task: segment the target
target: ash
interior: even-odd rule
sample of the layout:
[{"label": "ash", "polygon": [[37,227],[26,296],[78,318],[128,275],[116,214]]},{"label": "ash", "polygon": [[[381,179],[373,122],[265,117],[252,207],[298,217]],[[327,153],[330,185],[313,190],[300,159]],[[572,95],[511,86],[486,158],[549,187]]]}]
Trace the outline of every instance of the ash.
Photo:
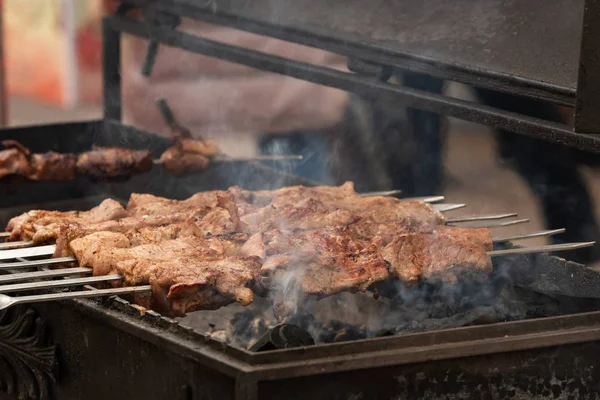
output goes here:
[{"label": "ash", "polygon": [[[341,342],[369,338],[416,333],[518,320],[564,315],[598,309],[597,301],[552,297],[508,285],[498,290],[494,296],[474,296],[472,291],[469,295],[462,292],[449,294],[447,288],[420,287],[416,294],[408,292],[398,293],[392,297],[379,296],[377,300],[371,293],[350,294],[346,293],[319,300],[313,299],[304,299],[302,307],[285,321],[306,330],[315,340],[316,344]],[[279,323],[272,314],[272,302],[267,299],[258,299],[248,307],[234,305],[215,311],[202,311],[193,313],[184,318],[180,322],[225,343],[238,348],[248,349],[262,336]]]}]

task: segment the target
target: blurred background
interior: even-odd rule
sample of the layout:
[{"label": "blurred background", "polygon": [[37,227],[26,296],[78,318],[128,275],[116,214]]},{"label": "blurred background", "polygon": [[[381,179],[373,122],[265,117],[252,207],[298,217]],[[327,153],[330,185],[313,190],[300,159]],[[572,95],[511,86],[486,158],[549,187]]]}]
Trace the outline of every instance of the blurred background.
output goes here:
[{"label": "blurred background", "polygon": [[[116,2],[105,0],[2,0],[3,80],[3,106],[6,112],[4,126],[16,126],[102,118],[101,32],[101,16],[114,8]],[[448,202],[467,202],[469,213],[486,213],[517,212],[520,216],[532,219],[530,224],[504,228],[506,234],[534,231],[545,227],[537,199],[529,187],[511,165],[499,159],[495,137],[488,128],[450,119],[443,154],[444,185],[441,193],[429,193],[433,195],[445,195]],[[224,134],[221,145],[226,153],[256,154],[258,137],[246,136],[241,144],[237,136],[229,142]],[[580,165],[588,186],[597,219],[600,194],[599,172]],[[456,84],[446,84],[444,90],[446,94],[472,100],[473,95],[467,88]],[[545,244],[547,239],[541,238],[523,244]],[[153,131],[160,132],[164,126],[157,126]]]}]

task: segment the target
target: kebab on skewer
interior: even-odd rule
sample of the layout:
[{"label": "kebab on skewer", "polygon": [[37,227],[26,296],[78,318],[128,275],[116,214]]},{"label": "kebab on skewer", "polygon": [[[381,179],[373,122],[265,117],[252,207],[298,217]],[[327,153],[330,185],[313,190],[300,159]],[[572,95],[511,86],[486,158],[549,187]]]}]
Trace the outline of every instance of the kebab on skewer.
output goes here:
[{"label": "kebab on skewer", "polygon": [[[256,239],[248,241],[239,255],[211,251],[189,254],[189,250],[170,253],[168,259],[147,256],[137,259],[132,255],[152,244],[157,252],[157,246],[166,241],[174,245],[178,240],[187,243],[192,240],[196,249],[211,248],[215,243],[214,236],[247,229],[241,223],[235,201],[247,202],[251,197],[248,193],[235,188],[226,193],[222,192],[199,193],[184,201],[176,201],[148,195],[133,195],[127,208],[130,216],[120,219],[81,224],[86,219],[79,215],[79,227],[72,219],[64,231],[68,232],[62,247],[75,255],[80,265],[89,265],[98,276],[115,271],[123,276],[126,284],[151,283],[155,299],[161,309],[168,305],[169,312],[180,314],[189,309],[209,308],[235,301],[231,287],[224,294],[215,289],[218,281],[209,263],[199,263],[209,257],[213,263],[217,259],[224,270],[228,262],[227,257],[242,257],[232,261],[236,266],[231,271],[247,271],[240,263],[255,265],[257,256],[262,262],[260,276],[272,277],[293,267],[296,247],[311,249],[303,262],[301,286],[305,293],[323,296],[346,290],[364,290],[374,283],[387,279],[389,272],[382,254],[388,254],[388,259],[397,255],[399,251],[390,251],[390,243],[380,252],[383,242],[376,237],[369,238],[362,232],[360,237],[351,237],[357,232],[347,229],[357,222],[355,216],[348,219],[338,210],[333,210],[313,199],[291,211],[288,204],[278,209],[295,216],[284,223],[289,226],[296,219],[314,222],[297,224],[284,235],[293,246],[280,248],[278,253],[271,249],[267,260],[260,254],[247,254],[249,248]],[[246,215],[253,215],[251,222],[267,228],[282,224],[281,215],[261,212],[266,207],[250,210]],[[190,276],[191,272],[181,272],[178,266],[185,262],[204,274],[197,283],[186,279],[184,283],[176,280],[178,276]],[[426,263],[412,268],[432,276],[431,271],[445,271],[444,265],[434,267]],[[247,293],[247,285],[257,285],[257,278],[248,278],[237,293],[243,304],[250,298],[238,294]],[[176,281],[191,288],[188,292],[170,291]],[[131,249],[117,257],[111,256],[114,247]],[[399,269],[391,266],[394,276],[410,281]],[[59,222],[63,228],[74,215],[68,213]],[[423,260],[427,260],[427,246],[422,246],[419,250]],[[345,196],[349,195],[347,188],[329,188],[330,192],[343,191]],[[152,275],[157,270],[169,277],[161,280]],[[213,301],[204,295],[211,292],[221,300]],[[455,257],[450,265],[454,271],[459,263]],[[98,236],[115,238],[119,241],[99,240]],[[313,189],[313,194],[328,191],[323,189]],[[375,208],[382,201],[370,201]],[[391,204],[398,208],[395,202],[385,201],[387,207]],[[116,265],[124,258],[128,263]],[[377,218],[371,211],[368,218]],[[266,210],[277,209],[269,205]],[[57,251],[62,248],[58,240]],[[411,275],[419,277],[419,271]],[[189,299],[180,293],[188,293]],[[434,220],[439,220],[434,211]],[[202,243],[213,242],[203,247]],[[137,281],[133,276],[142,276]],[[396,209],[392,215],[399,215]]]}]

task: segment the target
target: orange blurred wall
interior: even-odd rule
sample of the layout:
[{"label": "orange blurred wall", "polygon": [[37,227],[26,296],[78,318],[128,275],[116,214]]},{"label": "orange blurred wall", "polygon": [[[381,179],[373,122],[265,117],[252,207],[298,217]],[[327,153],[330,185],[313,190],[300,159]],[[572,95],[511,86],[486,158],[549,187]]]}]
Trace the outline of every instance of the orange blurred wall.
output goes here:
[{"label": "orange blurred wall", "polygon": [[4,33],[8,94],[22,96],[70,109],[82,103],[100,103],[102,94],[101,67],[101,18],[104,0],[2,0],[4,23]]}]

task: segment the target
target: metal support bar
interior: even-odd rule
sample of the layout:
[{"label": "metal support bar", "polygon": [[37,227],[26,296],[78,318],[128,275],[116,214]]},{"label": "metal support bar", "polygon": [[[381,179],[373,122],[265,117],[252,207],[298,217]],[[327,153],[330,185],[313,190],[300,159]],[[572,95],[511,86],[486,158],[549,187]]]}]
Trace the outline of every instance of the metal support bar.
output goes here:
[{"label": "metal support bar", "polygon": [[450,65],[422,55],[406,53],[390,52],[380,47],[374,48],[368,44],[360,41],[350,42],[315,32],[255,20],[224,12],[210,1],[203,5],[191,4],[189,0],[171,0],[156,2],[155,9],[204,22],[233,28],[325,50],[331,52],[381,65],[428,75],[447,80],[451,80],[483,88],[508,93],[518,93],[522,96],[563,105],[573,106],[575,101],[575,91],[571,88],[533,80],[513,75],[456,64]]},{"label": "metal support bar", "polygon": [[102,25],[102,34],[103,38],[102,49],[103,58],[102,62],[103,70],[103,77],[104,119],[111,119],[121,121],[122,117],[121,78],[121,30],[115,29],[104,19]]},{"label": "metal support bar", "polygon": [[579,67],[576,102],[574,126],[576,132],[587,133],[600,133],[600,15],[600,0],[585,0]]},{"label": "metal support bar", "polygon": [[164,44],[201,54],[284,75],[360,94],[389,96],[391,100],[398,101],[403,105],[446,115],[496,128],[503,129],[576,148],[585,151],[600,153],[600,138],[572,132],[567,126],[521,115],[466,101],[377,81],[353,74],[283,58],[198,37],[175,30],[152,26],[115,16],[109,16],[104,20],[115,29],[147,39],[152,38]]}]

